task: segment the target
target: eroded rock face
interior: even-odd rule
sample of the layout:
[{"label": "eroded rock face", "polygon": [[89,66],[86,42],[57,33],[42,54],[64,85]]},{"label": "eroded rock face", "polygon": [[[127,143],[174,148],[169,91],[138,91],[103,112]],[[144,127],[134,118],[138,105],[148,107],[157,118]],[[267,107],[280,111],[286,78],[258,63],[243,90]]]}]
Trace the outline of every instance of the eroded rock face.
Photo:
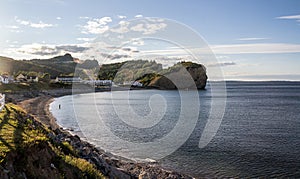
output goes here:
[{"label": "eroded rock face", "polygon": [[202,64],[201,67],[195,67],[197,68],[191,67],[187,67],[187,70],[190,74],[194,81],[197,88],[198,89],[204,89],[206,85],[207,79],[206,70],[204,66]]},{"label": "eroded rock face", "polygon": [[154,88],[171,90],[176,89],[204,89],[206,85],[207,79],[206,70],[204,66],[203,65],[190,62],[183,62],[179,64],[178,64],[172,69],[167,73],[163,75],[155,77],[149,84],[148,86]]}]

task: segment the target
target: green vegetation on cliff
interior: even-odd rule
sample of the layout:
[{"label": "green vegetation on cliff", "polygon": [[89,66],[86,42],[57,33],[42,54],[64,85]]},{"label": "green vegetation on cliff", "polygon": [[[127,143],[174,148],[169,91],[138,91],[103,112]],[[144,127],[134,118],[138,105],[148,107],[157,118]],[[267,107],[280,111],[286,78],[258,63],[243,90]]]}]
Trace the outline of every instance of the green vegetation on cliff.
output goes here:
[{"label": "green vegetation on cliff", "polygon": [[0,112],[0,178],[104,178],[101,172],[93,165],[84,159],[78,157],[77,152],[68,142],[58,142],[53,139],[53,132],[49,130],[30,116],[19,107],[12,104],[6,104],[2,112]]},{"label": "green vegetation on cliff", "polygon": [[170,67],[166,69],[162,69],[162,65],[155,62],[155,61],[138,60],[136,61],[128,61],[120,63],[109,64],[105,64],[101,66],[98,76],[99,79],[108,79],[112,80],[116,83],[125,83],[129,82],[136,81],[140,82],[145,87],[163,89],[194,88],[201,89],[205,88],[207,80],[206,69],[203,65],[191,62],[179,62]]},{"label": "green vegetation on cliff", "polygon": [[117,83],[132,81],[133,81],[139,78],[145,74],[153,73],[157,73],[161,71],[162,69],[162,65],[158,64],[154,61],[141,60],[137,60],[135,61],[128,61],[120,63],[107,64],[103,64],[100,68],[98,76],[99,79],[107,79],[112,80]]}]

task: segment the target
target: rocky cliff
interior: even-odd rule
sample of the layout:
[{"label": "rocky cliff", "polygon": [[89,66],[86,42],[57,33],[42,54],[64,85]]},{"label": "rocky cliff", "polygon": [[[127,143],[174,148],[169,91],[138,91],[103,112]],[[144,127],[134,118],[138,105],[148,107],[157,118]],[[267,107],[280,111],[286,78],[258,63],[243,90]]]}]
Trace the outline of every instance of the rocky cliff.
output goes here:
[{"label": "rocky cliff", "polygon": [[180,62],[166,70],[160,74],[150,74],[146,75],[140,80],[145,86],[150,88],[165,89],[171,90],[176,89],[204,89],[206,85],[207,79],[206,70],[204,66],[200,64],[189,62]]}]

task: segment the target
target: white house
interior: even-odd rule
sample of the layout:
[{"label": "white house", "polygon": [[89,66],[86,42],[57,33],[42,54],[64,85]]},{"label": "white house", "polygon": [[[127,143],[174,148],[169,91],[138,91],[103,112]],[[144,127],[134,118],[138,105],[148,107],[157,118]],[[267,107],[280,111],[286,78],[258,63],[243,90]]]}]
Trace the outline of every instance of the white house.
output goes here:
[{"label": "white house", "polygon": [[0,83],[7,84],[14,81],[12,77],[8,75],[0,75]]},{"label": "white house", "polygon": [[94,83],[95,85],[106,86],[111,86],[112,85],[112,81],[110,80],[95,80]]},{"label": "white house", "polygon": [[27,82],[38,82],[39,80],[40,79],[36,76],[27,76],[26,80],[27,78]]},{"label": "white house", "polygon": [[16,81],[19,82],[38,82],[39,80],[38,76],[28,76],[21,74],[20,74],[16,77]]},{"label": "white house", "polygon": [[55,82],[68,83],[78,83],[82,82],[81,78],[80,77],[72,76],[60,76],[56,78]]},{"label": "white house", "polygon": [[141,87],[144,85],[138,81],[134,81],[132,85],[132,86]]}]

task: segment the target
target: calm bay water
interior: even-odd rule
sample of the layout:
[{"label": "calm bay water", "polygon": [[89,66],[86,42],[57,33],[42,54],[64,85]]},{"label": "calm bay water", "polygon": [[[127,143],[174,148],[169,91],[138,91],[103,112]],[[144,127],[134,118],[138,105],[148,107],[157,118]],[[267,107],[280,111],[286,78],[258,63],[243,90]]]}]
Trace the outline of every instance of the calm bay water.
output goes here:
[{"label": "calm bay water", "polygon": [[[300,82],[227,82],[227,97],[225,113],[220,127],[214,139],[205,147],[200,149],[198,144],[209,114],[212,98],[209,84],[206,91],[198,91],[201,106],[197,107],[200,113],[198,121],[188,140],[177,150],[170,155],[158,161],[164,167],[186,173],[195,177],[285,177],[300,178]],[[103,132],[105,127],[110,129],[113,135],[122,140],[138,143],[152,142],[168,134],[176,126],[182,103],[178,91],[141,90],[131,91],[107,92],[69,96],[58,98],[52,103],[50,107],[53,114],[57,119],[59,124],[66,128],[73,129],[75,133],[79,134],[80,130],[84,130],[88,140],[98,146],[112,153],[133,159],[134,151],[116,142],[112,136]],[[140,128],[131,126],[122,121],[118,115],[127,115],[129,105],[137,115],[161,119],[155,125],[145,128]],[[151,113],[151,109],[156,110],[164,109],[165,113],[162,117],[160,113]],[[191,106],[191,111],[195,110],[195,106]],[[192,92],[186,91],[187,96]],[[57,108],[61,103],[61,109]]]}]

